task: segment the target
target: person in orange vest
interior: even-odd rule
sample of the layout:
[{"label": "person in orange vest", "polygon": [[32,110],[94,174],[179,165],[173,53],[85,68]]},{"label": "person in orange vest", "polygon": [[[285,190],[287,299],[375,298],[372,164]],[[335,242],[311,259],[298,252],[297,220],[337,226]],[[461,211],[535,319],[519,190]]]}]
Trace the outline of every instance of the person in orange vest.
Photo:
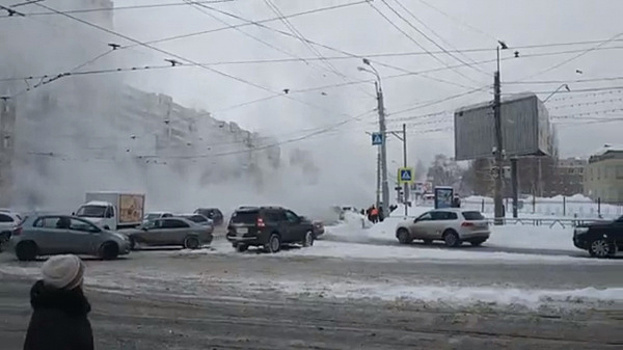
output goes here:
[{"label": "person in orange vest", "polygon": [[373,206],[371,209],[370,214],[370,218],[373,223],[378,223],[379,213],[378,209],[377,208]]}]

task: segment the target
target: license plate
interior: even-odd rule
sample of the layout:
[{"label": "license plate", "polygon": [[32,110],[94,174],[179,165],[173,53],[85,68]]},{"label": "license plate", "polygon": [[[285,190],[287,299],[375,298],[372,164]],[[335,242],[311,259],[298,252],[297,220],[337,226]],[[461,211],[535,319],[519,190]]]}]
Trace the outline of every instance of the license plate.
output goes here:
[{"label": "license plate", "polygon": [[248,228],[236,228],[236,232],[239,236],[240,235],[248,233]]}]

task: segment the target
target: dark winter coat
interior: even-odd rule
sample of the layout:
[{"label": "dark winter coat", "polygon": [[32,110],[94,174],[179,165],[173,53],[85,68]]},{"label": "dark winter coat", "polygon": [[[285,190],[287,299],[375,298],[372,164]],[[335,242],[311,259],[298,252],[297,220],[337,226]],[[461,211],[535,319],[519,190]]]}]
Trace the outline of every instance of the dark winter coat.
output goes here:
[{"label": "dark winter coat", "polygon": [[42,281],[37,281],[32,288],[30,294],[33,312],[28,329],[24,346],[24,350],[90,350],[94,349],[91,324],[86,316],[92,308],[80,288],[72,290],[54,290],[46,288]]}]

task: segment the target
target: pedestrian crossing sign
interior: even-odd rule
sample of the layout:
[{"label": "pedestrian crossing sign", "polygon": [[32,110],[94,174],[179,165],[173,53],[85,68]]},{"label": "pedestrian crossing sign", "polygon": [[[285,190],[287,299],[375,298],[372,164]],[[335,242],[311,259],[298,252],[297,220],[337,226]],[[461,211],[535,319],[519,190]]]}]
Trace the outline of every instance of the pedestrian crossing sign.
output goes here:
[{"label": "pedestrian crossing sign", "polygon": [[407,167],[403,167],[398,169],[398,180],[399,184],[403,185],[404,184],[410,184],[414,182],[413,177],[413,168]]},{"label": "pedestrian crossing sign", "polygon": [[383,138],[383,134],[379,132],[374,132],[376,133],[372,133],[372,145],[382,145],[384,141]]}]

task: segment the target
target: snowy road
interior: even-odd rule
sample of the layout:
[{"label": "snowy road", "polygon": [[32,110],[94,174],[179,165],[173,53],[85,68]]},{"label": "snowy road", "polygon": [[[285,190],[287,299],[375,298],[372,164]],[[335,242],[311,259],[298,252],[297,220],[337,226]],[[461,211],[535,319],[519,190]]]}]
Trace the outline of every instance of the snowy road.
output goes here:
[{"label": "snowy road", "polygon": [[[484,247],[450,249],[442,246],[398,245],[395,239],[391,223],[369,229],[352,226],[331,227],[323,239],[310,248],[288,248],[277,254],[265,254],[252,250],[239,254],[221,237],[217,237],[211,247],[199,250],[159,249],[142,250],[115,261],[87,260],[86,289],[96,305],[93,317],[100,349],[284,349],[307,348],[326,349],[357,348],[370,349],[495,348],[608,349],[623,345],[623,259],[593,260],[570,244],[568,231],[517,227],[498,228]],[[29,285],[38,275],[42,261],[24,263],[16,261],[12,254],[2,253],[0,260],[0,314],[7,315],[0,325],[0,339],[10,345],[5,349],[19,349],[29,311],[27,293]]]},{"label": "snowy road", "polygon": [[[623,277],[617,265],[596,265],[580,266],[520,264],[466,264],[411,261],[372,261],[287,255],[275,256],[264,254],[225,254],[214,251],[191,252],[175,250],[140,251],[126,259],[109,262],[88,260],[86,289],[94,305],[93,319],[98,348],[105,349],[339,349],[355,347],[365,349],[421,349],[446,348],[481,349],[486,346],[497,348],[610,349],[623,344],[623,300],[602,302],[582,298],[587,295],[598,296],[623,284]],[[41,263],[17,263],[5,254],[0,254],[0,312],[3,316],[0,328],[3,350],[19,349],[29,314],[28,289]],[[411,293],[411,298],[401,298],[399,293]]]}]

